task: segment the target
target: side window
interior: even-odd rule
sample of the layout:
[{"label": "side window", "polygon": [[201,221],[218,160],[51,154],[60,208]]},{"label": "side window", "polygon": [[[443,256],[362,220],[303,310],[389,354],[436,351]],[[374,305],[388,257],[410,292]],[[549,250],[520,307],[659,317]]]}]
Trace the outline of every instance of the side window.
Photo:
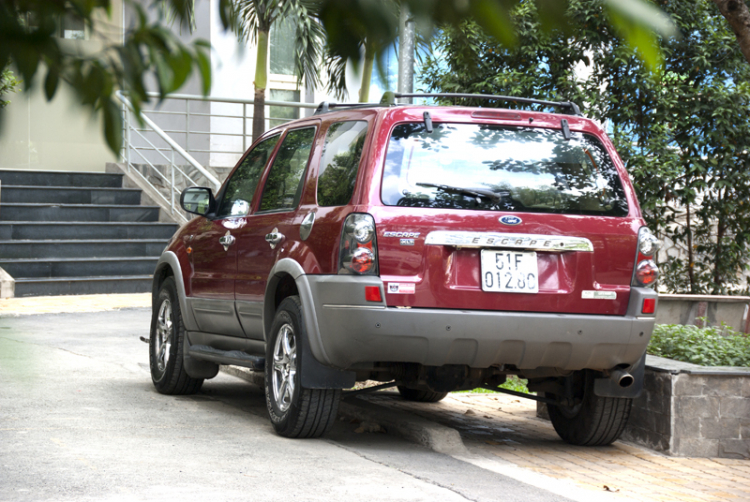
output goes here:
[{"label": "side window", "polygon": [[339,206],[349,204],[353,193],[367,131],[367,121],[350,121],[333,124],[328,131],[320,166],[317,189],[317,198],[319,206]]},{"label": "side window", "polygon": [[290,131],[283,140],[270,171],[263,190],[260,207],[260,211],[266,211],[284,209],[293,209],[298,205],[301,195],[304,176],[315,136],[316,128],[312,127]]},{"label": "side window", "polygon": [[267,139],[260,143],[249,153],[235,172],[228,183],[218,212],[218,216],[243,216],[247,215],[252,204],[252,198],[267,162],[279,139],[278,135]]}]

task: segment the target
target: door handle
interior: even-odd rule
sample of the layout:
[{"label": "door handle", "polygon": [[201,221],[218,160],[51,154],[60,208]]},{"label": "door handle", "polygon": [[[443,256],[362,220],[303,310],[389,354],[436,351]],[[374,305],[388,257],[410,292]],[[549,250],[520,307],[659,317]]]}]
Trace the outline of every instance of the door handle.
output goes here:
[{"label": "door handle", "polygon": [[219,243],[223,246],[225,251],[228,251],[229,246],[231,246],[236,241],[235,237],[231,235],[229,231],[227,231],[227,233],[219,239]]},{"label": "door handle", "polygon": [[278,228],[274,228],[271,233],[266,234],[265,237],[266,243],[267,241],[272,249],[276,249],[274,248],[283,240],[285,236],[278,232]]}]

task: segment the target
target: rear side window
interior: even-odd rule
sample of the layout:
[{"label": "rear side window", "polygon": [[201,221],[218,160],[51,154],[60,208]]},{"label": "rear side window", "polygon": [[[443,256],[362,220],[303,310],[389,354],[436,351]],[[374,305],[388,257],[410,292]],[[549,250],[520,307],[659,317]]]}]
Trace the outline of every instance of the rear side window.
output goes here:
[{"label": "rear side window", "polygon": [[263,190],[260,207],[260,211],[282,210],[295,208],[298,204],[301,196],[305,171],[307,167],[315,136],[316,127],[291,130],[283,140],[270,171]]},{"label": "rear side window", "polygon": [[234,173],[228,183],[218,212],[218,216],[243,216],[247,215],[252,204],[252,199],[261,176],[269,158],[273,151],[279,139],[278,135],[263,141],[251,150]]},{"label": "rear side window", "polygon": [[348,204],[352,198],[364,144],[367,133],[367,121],[347,121],[333,124],[328,131],[321,161],[317,187],[317,200],[319,206],[339,206]]},{"label": "rear side window", "polygon": [[628,206],[618,173],[610,157],[597,138],[589,134],[573,133],[571,140],[565,140],[560,130],[472,124],[436,124],[432,133],[427,133],[422,122],[398,125],[390,137],[381,194],[384,204],[418,207],[622,216],[628,215]]}]

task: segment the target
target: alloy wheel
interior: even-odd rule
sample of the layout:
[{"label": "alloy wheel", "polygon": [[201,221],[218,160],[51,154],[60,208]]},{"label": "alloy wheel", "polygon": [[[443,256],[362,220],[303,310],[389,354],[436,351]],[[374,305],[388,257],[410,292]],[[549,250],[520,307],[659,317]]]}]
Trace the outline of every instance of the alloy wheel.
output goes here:
[{"label": "alloy wheel", "polygon": [[291,405],[295,389],[296,365],[296,339],[293,328],[290,324],[283,324],[280,329],[274,346],[273,357],[272,390],[274,400],[282,413],[288,410]]},{"label": "alloy wheel", "polygon": [[171,302],[166,298],[161,305],[157,316],[155,334],[156,338],[153,349],[157,367],[160,372],[165,371],[170,358],[171,351],[173,327],[172,318],[172,311]]}]

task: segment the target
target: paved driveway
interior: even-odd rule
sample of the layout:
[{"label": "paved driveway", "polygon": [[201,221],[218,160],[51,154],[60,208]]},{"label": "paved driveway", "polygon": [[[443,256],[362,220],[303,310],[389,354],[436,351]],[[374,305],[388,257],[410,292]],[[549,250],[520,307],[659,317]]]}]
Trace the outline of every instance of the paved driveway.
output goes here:
[{"label": "paved driveway", "polygon": [[146,308],[107,312],[0,317],[0,500],[168,500],[201,501],[214,500],[437,501],[496,500],[523,501],[563,501],[565,497],[410,443],[390,433],[355,433],[361,424],[339,421],[329,437],[317,440],[287,440],[274,434],[266,415],[262,391],[244,381],[222,374],[205,384],[201,394],[183,397],[163,396],[154,391],[147,368],[147,346],[137,339],[147,334],[150,313]]}]

